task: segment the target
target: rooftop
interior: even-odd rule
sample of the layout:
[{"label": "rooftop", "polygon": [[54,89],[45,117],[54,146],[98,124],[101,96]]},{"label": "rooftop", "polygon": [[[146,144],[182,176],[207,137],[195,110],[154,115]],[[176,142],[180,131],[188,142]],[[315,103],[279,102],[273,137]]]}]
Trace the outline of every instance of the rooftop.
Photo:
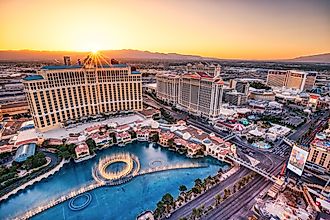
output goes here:
[{"label": "rooftop", "polygon": [[[45,70],[53,70],[70,69],[74,69],[83,68],[83,65],[74,65],[70,66],[60,65],[58,66],[45,66],[40,69]],[[129,66],[126,64],[114,64],[112,65],[103,65],[97,67],[99,68],[124,68]],[[132,71],[133,74],[133,72],[137,72],[140,73],[137,71]]]},{"label": "rooftop", "polygon": [[15,155],[14,160],[17,162],[22,162],[26,160],[29,157],[34,155],[35,151],[36,144],[35,144],[31,143],[33,144],[28,144],[20,146],[17,150]]},{"label": "rooftop", "polygon": [[44,79],[43,76],[39,75],[31,75],[30,76],[26,76],[26,77],[22,79],[28,81],[39,80],[43,80]]}]

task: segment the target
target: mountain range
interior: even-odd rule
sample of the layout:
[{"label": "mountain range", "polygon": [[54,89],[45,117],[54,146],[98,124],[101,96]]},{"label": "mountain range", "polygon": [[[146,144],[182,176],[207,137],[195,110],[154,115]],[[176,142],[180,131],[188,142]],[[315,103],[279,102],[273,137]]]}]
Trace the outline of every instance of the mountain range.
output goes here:
[{"label": "mountain range", "polygon": [[[89,52],[60,51],[48,51],[26,50],[0,50],[0,61],[51,61],[58,60],[62,62],[63,56],[71,56],[72,60],[82,59],[82,58],[86,57]],[[204,57],[196,55],[186,55],[174,53],[162,53],[146,51],[135,50],[127,49],[121,50],[108,50],[100,51],[104,56],[109,58],[124,59],[130,59],[153,60],[157,59],[162,60],[216,60],[226,60],[223,59]],[[330,53],[321,54],[313,55],[297,57],[292,59],[278,60],[273,61],[292,62],[305,62],[326,63],[330,63]]]}]

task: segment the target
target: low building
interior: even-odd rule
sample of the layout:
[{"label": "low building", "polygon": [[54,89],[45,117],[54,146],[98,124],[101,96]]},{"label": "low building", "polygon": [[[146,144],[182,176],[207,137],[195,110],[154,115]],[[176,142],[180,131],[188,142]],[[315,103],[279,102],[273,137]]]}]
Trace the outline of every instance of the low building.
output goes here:
[{"label": "low building", "polygon": [[89,127],[84,130],[84,132],[86,135],[90,135],[100,131],[100,130],[103,125],[95,125],[90,127]]},{"label": "low building", "polygon": [[138,140],[141,141],[148,141],[149,139],[149,133],[150,133],[148,129],[144,129],[136,131],[136,135]]},{"label": "low building", "polygon": [[174,136],[174,133],[168,132],[163,132],[165,133],[161,133],[159,139],[159,143],[163,146],[167,147],[169,146],[168,144],[169,140],[174,138],[175,134]]},{"label": "low building", "polygon": [[4,104],[0,105],[0,115],[3,116],[8,115],[12,116],[20,114],[28,113],[29,112],[29,108],[28,103],[24,101],[25,102],[12,103]]},{"label": "low building", "polygon": [[202,148],[199,144],[194,143],[190,143],[185,147],[187,147],[188,153],[189,156],[193,156],[197,154]]},{"label": "low building", "polygon": [[94,133],[91,137],[95,142],[96,145],[101,146],[109,143],[109,141],[112,141],[112,137],[111,139],[108,132],[97,132],[99,133]]},{"label": "low building", "polygon": [[132,128],[128,125],[127,124],[119,126],[116,128],[116,130],[117,132],[122,133],[120,132],[125,132],[131,129]]},{"label": "low building", "polygon": [[4,153],[8,153],[13,151],[13,149],[14,145],[12,144],[3,144],[5,145],[1,145],[0,148],[0,154]]},{"label": "low building", "polygon": [[116,137],[118,145],[119,144],[124,144],[128,143],[132,141],[131,139],[131,135],[126,131],[120,133],[116,133]]},{"label": "low building", "polygon": [[160,118],[161,116],[161,112],[159,110],[152,108],[149,108],[145,109],[139,113],[141,114],[146,118]]},{"label": "low building", "polygon": [[77,159],[85,157],[90,155],[90,153],[88,145],[86,143],[83,143],[79,144],[79,145],[75,147],[75,151]]},{"label": "low building", "polygon": [[28,144],[26,144],[22,145],[18,148],[14,157],[14,161],[18,162],[22,162],[26,161],[28,157],[33,156],[35,153],[36,144],[32,143]]},{"label": "low building", "polygon": [[260,90],[256,90],[254,91],[250,91],[250,93],[249,98],[254,100],[263,101],[274,101],[275,99],[275,93],[272,91]]},{"label": "low building", "polygon": [[234,91],[224,93],[224,98],[225,102],[229,103],[231,105],[240,106],[246,104],[247,100],[247,95],[245,93],[241,93],[234,90]]},{"label": "low building", "polygon": [[272,127],[268,129],[268,133],[272,133],[273,134],[277,137],[283,137],[290,133],[291,129],[284,126],[279,125],[275,124],[274,123]]},{"label": "low building", "polygon": [[47,144],[51,146],[56,146],[63,145],[63,141],[60,139],[54,138],[50,138],[49,140],[48,138]]}]

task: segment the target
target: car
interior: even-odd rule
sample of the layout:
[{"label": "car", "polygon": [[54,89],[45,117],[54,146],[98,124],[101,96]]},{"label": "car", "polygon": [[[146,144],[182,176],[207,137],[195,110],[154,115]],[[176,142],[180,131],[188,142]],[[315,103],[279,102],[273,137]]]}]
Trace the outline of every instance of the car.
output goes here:
[{"label": "car", "polygon": [[249,156],[253,156],[254,154],[251,152],[248,153]]}]

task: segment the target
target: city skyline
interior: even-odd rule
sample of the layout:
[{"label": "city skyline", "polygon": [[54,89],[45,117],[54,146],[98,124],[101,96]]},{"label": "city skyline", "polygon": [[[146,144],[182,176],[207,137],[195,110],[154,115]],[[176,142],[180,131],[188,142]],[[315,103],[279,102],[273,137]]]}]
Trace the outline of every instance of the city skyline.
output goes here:
[{"label": "city skyline", "polygon": [[285,59],[299,56],[325,53],[330,51],[330,29],[328,25],[330,17],[327,13],[330,8],[329,2],[323,1],[258,1],[237,1],[233,2],[219,1],[207,1],[202,3],[197,1],[182,1],[178,2],[170,1],[117,2],[111,1],[58,1],[56,5],[48,1],[33,0],[29,1],[5,1],[0,2],[2,10],[0,17],[2,21],[7,21],[0,24],[1,31],[0,38],[0,50],[18,50],[22,49],[60,51],[83,51],[128,49],[144,50],[167,53],[171,52],[209,57],[235,59]]}]

